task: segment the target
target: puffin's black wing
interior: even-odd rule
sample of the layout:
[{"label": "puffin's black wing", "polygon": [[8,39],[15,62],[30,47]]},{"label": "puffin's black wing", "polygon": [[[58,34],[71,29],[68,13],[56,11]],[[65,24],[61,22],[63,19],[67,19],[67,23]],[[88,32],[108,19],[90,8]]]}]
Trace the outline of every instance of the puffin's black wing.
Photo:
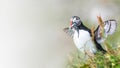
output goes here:
[{"label": "puffin's black wing", "polygon": [[99,25],[95,31],[95,40],[98,41],[96,42],[100,44],[104,42],[108,35],[109,35],[113,34],[116,30],[117,24],[116,20],[113,19],[109,20],[108,20],[104,22],[104,32],[103,33],[104,37],[101,37],[100,32],[100,27]]}]

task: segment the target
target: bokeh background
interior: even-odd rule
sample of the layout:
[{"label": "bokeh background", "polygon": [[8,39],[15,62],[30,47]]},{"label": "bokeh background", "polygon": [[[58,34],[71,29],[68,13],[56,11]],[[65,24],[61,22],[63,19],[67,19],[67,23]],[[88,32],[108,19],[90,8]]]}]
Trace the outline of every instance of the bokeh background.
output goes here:
[{"label": "bokeh background", "polygon": [[[71,16],[75,15],[80,16],[80,17],[85,24],[89,24],[92,26],[97,25],[97,16],[100,15],[102,16],[103,20],[111,19],[111,18],[115,19],[119,21],[120,17],[120,0],[71,0],[0,0],[0,68],[65,68],[67,63],[68,54],[77,50],[73,43],[71,38],[65,33],[63,32],[63,28],[69,26],[69,20]],[[119,42],[119,36],[120,35],[116,34],[116,37],[112,37],[109,39],[116,38],[113,43]],[[118,31],[119,34],[119,28],[117,31]],[[118,22],[118,26],[119,26],[119,22]]]}]

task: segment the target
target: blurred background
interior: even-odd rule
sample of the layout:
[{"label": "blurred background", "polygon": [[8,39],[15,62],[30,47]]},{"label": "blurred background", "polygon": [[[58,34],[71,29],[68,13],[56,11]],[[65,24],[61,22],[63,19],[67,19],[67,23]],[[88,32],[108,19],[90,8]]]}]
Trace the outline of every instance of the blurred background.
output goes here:
[{"label": "blurred background", "polygon": [[[0,0],[0,68],[65,68],[67,63],[67,60],[69,53],[74,52],[77,50],[72,40],[67,34],[63,32],[63,28],[69,26],[69,20],[71,16],[76,15],[80,17],[85,24],[90,24],[91,26],[99,24],[97,22],[97,16],[100,15],[102,16],[103,20],[112,19],[120,20],[120,0],[89,0],[91,1],[85,0],[36,0]],[[119,42],[119,28],[118,28],[117,32],[113,35],[117,35],[115,36],[114,36],[108,38],[111,39],[115,38],[114,43]],[[119,22],[118,21],[118,26],[119,26]]]}]

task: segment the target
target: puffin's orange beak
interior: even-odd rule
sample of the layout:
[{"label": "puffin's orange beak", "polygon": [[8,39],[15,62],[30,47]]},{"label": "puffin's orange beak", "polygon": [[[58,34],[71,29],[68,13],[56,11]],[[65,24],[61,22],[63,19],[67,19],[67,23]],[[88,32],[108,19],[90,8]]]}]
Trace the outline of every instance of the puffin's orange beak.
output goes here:
[{"label": "puffin's orange beak", "polygon": [[70,27],[72,27],[72,21],[70,21]]}]

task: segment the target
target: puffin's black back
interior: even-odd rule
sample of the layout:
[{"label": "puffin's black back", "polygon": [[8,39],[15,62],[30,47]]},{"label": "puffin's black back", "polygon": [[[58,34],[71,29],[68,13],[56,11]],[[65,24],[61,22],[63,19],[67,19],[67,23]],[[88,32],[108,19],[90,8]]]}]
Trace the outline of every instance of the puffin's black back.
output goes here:
[{"label": "puffin's black back", "polygon": [[82,24],[77,27],[80,29],[82,29],[89,32],[91,37],[92,35],[91,34],[91,30],[85,26],[81,23]]}]

